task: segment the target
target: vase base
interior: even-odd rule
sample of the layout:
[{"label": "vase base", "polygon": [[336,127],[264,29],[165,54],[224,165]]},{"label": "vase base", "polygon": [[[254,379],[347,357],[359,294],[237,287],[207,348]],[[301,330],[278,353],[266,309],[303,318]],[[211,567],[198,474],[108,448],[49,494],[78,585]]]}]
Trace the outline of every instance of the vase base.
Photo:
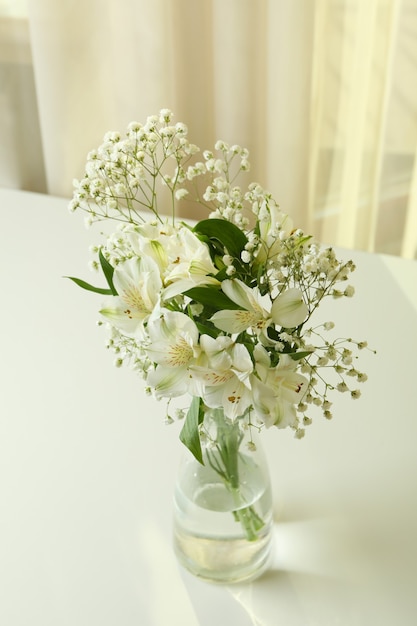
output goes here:
[{"label": "vase base", "polygon": [[267,530],[255,541],[248,541],[243,538],[208,538],[185,533],[177,528],[174,533],[174,549],[179,563],[193,575],[207,582],[218,584],[233,584],[253,581],[265,572],[269,564],[271,549],[271,533]]}]

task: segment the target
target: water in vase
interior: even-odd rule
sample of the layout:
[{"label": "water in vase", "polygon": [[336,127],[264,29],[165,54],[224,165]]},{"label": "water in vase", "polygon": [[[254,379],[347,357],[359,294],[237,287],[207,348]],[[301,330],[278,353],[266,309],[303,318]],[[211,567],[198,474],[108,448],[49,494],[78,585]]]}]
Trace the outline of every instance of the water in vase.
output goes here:
[{"label": "water in vase", "polygon": [[[253,466],[241,467],[239,492],[233,492],[225,486],[219,477],[214,477],[208,468],[200,466],[195,468],[193,473],[183,474],[183,479],[177,482],[174,500],[174,546],[179,562],[195,575],[213,582],[233,583],[252,579],[260,575],[267,566],[272,533],[271,492],[269,482],[260,471],[253,471]],[[252,531],[255,524],[256,531]]]}]

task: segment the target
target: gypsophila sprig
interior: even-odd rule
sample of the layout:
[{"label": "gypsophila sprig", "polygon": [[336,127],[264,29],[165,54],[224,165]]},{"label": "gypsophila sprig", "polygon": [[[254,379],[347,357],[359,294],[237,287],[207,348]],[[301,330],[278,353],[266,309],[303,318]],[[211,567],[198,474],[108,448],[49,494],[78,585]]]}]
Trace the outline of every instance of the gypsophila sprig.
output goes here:
[{"label": "gypsophila sprig", "polygon": [[[199,399],[200,410],[222,407],[229,421],[243,420],[250,427],[290,427],[299,439],[312,421],[313,410],[320,410],[327,420],[333,416],[331,397],[336,392],[349,393],[354,400],[361,395],[356,383],[364,383],[366,375],[357,368],[357,351],[367,346],[366,341],[327,338],[335,325],[330,321],[315,323],[316,311],[323,299],[353,297],[354,289],[347,283],[354,268],[352,261],[341,262],[332,248],[320,246],[310,235],[295,227],[290,217],[282,212],[272,196],[257,183],[240,186],[240,178],[250,170],[247,149],[218,140],[213,149],[201,151],[188,140],[186,125],[173,122],[172,112],[165,109],[142,124],[132,121],[124,136],[116,132],[107,133],[101,146],[89,153],[84,177],[76,182],[70,209],[85,211],[88,224],[104,220],[119,222],[113,233],[94,249],[95,258],[91,266],[102,271],[108,285],[99,288],[74,277],[76,284],[106,296],[100,312],[109,329],[108,348],[114,351],[117,367],[127,362],[143,377],[146,390],[160,400],[188,394]],[[186,224],[176,216],[179,201],[193,205],[197,223]],[[201,424],[196,422],[193,428],[201,432]],[[208,218],[197,219],[204,211]]]}]

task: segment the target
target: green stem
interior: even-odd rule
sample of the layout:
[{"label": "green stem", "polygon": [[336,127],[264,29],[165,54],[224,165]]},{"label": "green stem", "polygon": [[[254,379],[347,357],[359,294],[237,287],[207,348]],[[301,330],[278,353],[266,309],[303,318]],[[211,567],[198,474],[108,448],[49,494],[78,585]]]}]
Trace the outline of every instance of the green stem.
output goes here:
[{"label": "green stem", "polygon": [[258,514],[253,506],[249,506],[242,509],[238,509],[233,512],[235,520],[241,523],[242,527],[245,531],[246,537],[249,541],[256,541],[258,537],[258,532],[264,527],[264,522]]},{"label": "green stem", "polygon": [[206,449],[207,459],[209,464],[216,473],[220,475],[231,494],[232,494],[236,509],[232,511],[235,520],[240,523],[244,531],[248,541],[256,541],[258,537],[258,532],[264,527],[264,522],[255,510],[254,506],[250,505],[242,508],[243,500],[240,485],[239,468],[240,446],[243,436],[238,422],[230,423],[226,421],[222,415],[216,415],[215,410],[213,415],[217,428],[216,437],[214,443],[214,450]]}]

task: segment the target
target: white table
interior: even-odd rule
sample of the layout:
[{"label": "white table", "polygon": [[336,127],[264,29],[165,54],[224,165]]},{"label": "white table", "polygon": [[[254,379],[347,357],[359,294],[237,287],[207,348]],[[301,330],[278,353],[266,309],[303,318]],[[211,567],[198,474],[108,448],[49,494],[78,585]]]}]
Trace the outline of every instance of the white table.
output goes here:
[{"label": "white table", "polygon": [[296,441],[290,433],[271,430],[263,438],[271,467],[276,513],[276,551],[270,571],[256,582],[229,588],[204,584],[180,570],[171,551],[171,501],[176,467],[181,448],[178,438],[179,425],[164,426],[164,406],[143,395],[141,380],[130,371],[113,367],[113,355],[105,350],[105,330],[96,326],[101,297],[81,290],[62,277],[67,274],[88,277],[89,245],[97,241],[92,232],[84,229],[82,217],[66,212],[67,200],[0,189],[1,364],[0,417],[0,620],[1,626],[209,626],[226,624],[243,626],[414,625],[417,621],[417,365],[417,263],[363,253],[344,253],[357,262],[355,298],[332,303],[330,318],[337,322],[340,333],[366,340],[379,351],[376,357],[364,351],[361,365],[370,377],[358,402],[339,394],[334,406],[335,419],[327,423],[318,415],[303,441]]}]

